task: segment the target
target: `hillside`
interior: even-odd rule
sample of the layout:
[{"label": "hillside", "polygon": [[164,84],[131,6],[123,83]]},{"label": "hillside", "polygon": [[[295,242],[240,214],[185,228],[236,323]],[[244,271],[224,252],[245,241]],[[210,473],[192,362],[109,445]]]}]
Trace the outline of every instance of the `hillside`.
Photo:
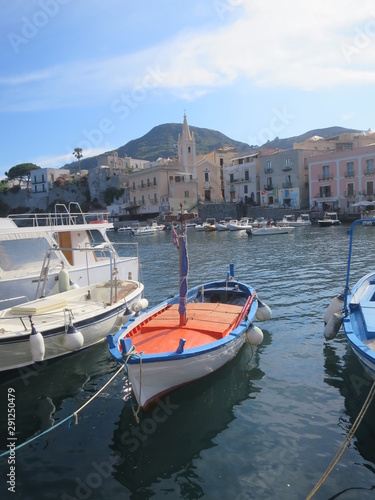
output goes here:
[{"label": "hillside", "polygon": [[[153,128],[146,134],[143,137],[129,141],[128,143],[108,153],[112,153],[116,151],[120,157],[128,156],[132,158],[147,160],[152,161],[161,158],[172,158],[178,155],[177,149],[178,137],[182,130],[182,124],[171,123],[157,126]],[[217,131],[199,127],[189,126],[191,132],[194,132],[196,144],[196,150],[198,155],[210,152],[225,146],[235,148],[237,152],[244,152],[250,149],[249,145],[229,138],[223,134]],[[81,169],[91,169],[101,164],[99,156],[81,159]],[[74,168],[78,167],[77,161],[65,166],[65,168]]]},{"label": "hillside", "polygon": [[[182,131],[182,124],[172,123],[157,126],[153,128],[146,134],[140,138],[129,141],[127,144],[107,153],[112,153],[116,151],[120,157],[128,156],[132,158],[152,161],[160,158],[172,158],[177,156],[177,150],[178,136]],[[204,154],[223,147],[231,147],[235,148],[237,153],[249,151],[251,148],[248,144],[231,139],[217,131],[209,129],[189,126],[191,132],[194,132],[196,143],[197,154]],[[346,132],[360,132],[357,130],[335,126],[326,128],[312,130],[298,136],[281,139],[277,138],[262,145],[261,148],[292,149],[295,142],[301,142],[315,135],[327,138]],[[100,155],[81,159],[81,169],[85,169],[89,170],[105,163],[103,159],[105,155]],[[78,163],[74,162],[62,167],[73,169],[78,168]]]},{"label": "hillside", "polygon": [[292,149],[294,143],[302,142],[316,135],[322,137],[326,139],[343,133],[347,133],[360,132],[359,130],[353,129],[349,129],[337,126],[336,126],[326,128],[312,130],[298,136],[288,138],[280,139],[277,137],[273,140],[268,142],[261,146],[261,148],[265,148],[286,149]]}]

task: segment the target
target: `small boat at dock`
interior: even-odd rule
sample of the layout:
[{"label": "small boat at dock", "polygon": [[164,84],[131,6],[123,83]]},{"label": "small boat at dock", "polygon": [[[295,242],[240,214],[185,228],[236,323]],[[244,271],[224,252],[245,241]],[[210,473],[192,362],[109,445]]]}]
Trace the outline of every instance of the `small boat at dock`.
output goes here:
[{"label": "small boat at dock", "polygon": [[160,304],[132,319],[117,332],[114,337],[108,336],[109,351],[118,362],[126,365],[133,392],[138,404],[138,409],[147,410],[156,399],[179,387],[204,377],[219,369],[237,354],[246,341],[257,346],[263,339],[262,331],[252,323],[255,319],[262,321],[271,318],[271,309],[261,302],[254,288],[234,278],[234,266],[230,265],[230,270],[225,279],[201,284],[189,290],[187,285],[188,269],[187,238],[185,224],[190,214],[179,215],[175,217],[180,226],[179,233],[174,235],[174,241],[179,250],[180,270],[180,293],[174,297],[164,300]]}]

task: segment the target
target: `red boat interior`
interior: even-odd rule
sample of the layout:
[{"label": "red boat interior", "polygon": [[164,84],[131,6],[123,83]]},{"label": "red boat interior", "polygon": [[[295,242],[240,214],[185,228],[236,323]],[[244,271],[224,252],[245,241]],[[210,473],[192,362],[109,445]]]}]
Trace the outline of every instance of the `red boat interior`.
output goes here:
[{"label": "red boat interior", "polygon": [[161,311],[140,324],[138,328],[131,333],[131,339],[136,351],[151,354],[166,352],[174,352],[178,349],[179,343],[182,338],[186,340],[185,349],[189,349],[210,343],[224,337],[233,330],[237,320],[244,307],[235,305],[219,303],[191,303],[187,304],[186,324],[180,327],[180,317],[177,304]]}]

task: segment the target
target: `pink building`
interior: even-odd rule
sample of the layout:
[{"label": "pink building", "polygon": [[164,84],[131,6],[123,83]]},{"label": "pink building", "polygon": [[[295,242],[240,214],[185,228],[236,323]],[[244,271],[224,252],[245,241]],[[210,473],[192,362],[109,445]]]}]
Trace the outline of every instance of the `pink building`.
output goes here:
[{"label": "pink building", "polygon": [[370,145],[364,147],[336,152],[332,152],[313,157],[309,159],[310,205],[311,209],[317,208],[326,211],[335,211],[339,210],[343,213],[350,213],[359,211],[352,204],[362,201],[375,201],[375,172],[374,168],[375,152],[375,145]]}]

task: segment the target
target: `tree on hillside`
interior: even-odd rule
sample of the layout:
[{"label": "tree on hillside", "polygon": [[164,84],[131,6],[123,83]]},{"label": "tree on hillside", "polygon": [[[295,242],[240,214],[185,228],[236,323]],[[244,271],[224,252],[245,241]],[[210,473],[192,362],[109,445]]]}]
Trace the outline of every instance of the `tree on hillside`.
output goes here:
[{"label": "tree on hillside", "polygon": [[41,167],[36,165],[32,163],[22,163],[10,168],[9,172],[5,172],[5,174],[8,178],[8,180],[18,179],[19,181],[19,185],[21,184],[22,180],[26,179],[27,181],[27,188],[29,188],[30,176],[30,172],[33,170],[40,169]]},{"label": "tree on hillside", "polygon": [[82,148],[78,147],[77,146],[74,150],[73,155],[78,159],[79,173],[81,170],[80,165],[80,161],[83,156],[82,152]]}]

